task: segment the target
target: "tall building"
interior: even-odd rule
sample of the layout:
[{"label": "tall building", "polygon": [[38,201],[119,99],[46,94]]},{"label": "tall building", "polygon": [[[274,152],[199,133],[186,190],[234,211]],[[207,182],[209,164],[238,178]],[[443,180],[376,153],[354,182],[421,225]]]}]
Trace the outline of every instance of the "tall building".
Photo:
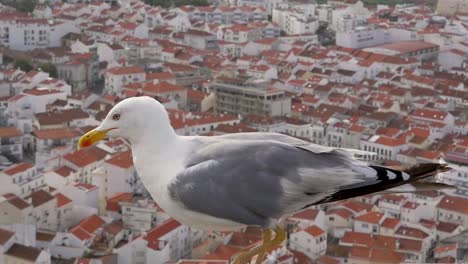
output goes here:
[{"label": "tall building", "polygon": [[229,78],[221,77],[214,81],[211,86],[215,94],[215,104],[214,109],[217,113],[238,114],[245,116],[247,115],[274,116],[282,116],[290,114],[291,108],[291,98],[287,96],[284,91],[271,87],[269,82],[258,80],[253,81],[239,78]]},{"label": "tall building", "polygon": [[468,0],[438,0],[437,9],[436,7],[436,12],[441,15],[449,16],[453,15],[458,12],[468,12]]}]

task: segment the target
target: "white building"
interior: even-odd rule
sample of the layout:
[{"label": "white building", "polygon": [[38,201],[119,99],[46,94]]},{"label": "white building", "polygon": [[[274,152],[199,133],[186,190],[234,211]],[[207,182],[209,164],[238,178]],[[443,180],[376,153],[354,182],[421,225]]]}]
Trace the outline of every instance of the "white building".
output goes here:
[{"label": "white building", "polygon": [[314,225],[296,232],[291,233],[289,238],[290,244],[290,249],[295,250],[301,252],[307,256],[312,259],[316,259],[325,254],[327,245],[327,233],[320,228]]},{"label": "white building", "polygon": [[28,50],[32,50],[37,48],[58,47],[61,45],[61,38],[65,35],[71,32],[78,33],[79,30],[71,23],[52,21],[46,19],[18,18],[16,19],[0,20],[0,44],[9,48],[23,51]]},{"label": "white building", "polygon": [[437,211],[437,220],[440,221],[459,224],[466,228],[468,227],[468,211],[466,207],[468,200],[467,198],[452,196],[445,195],[436,207]]},{"label": "white building", "polygon": [[134,66],[125,66],[123,67],[115,67],[107,70],[105,76],[105,91],[112,94],[120,94],[124,86],[132,83],[141,82],[145,81],[146,75],[144,69],[140,67]]},{"label": "white building", "polygon": [[380,228],[382,224],[385,219],[385,215],[386,214],[378,212],[372,211],[368,213],[360,216],[356,218],[354,224],[354,229],[352,229],[356,232],[361,232],[371,234],[376,234],[380,233]]},{"label": "white building", "polygon": [[0,180],[3,186],[0,187],[3,193],[13,193],[21,197],[25,197],[29,195],[33,192],[42,188],[45,186],[45,180],[43,174],[37,172],[35,166],[30,163],[25,162],[23,163],[15,164],[5,169],[4,171],[0,172]]},{"label": "white building", "polygon": [[180,259],[187,258],[191,252],[190,230],[188,226],[183,225],[173,219],[170,219],[159,226],[147,232],[143,239],[147,241],[146,256],[146,263],[153,263],[162,264],[172,260],[172,261]]},{"label": "white building", "polygon": [[413,31],[405,29],[393,28],[381,28],[369,26],[357,26],[351,31],[341,31],[337,32],[336,37],[336,45],[349,48],[364,48],[371,47],[388,43],[403,41],[408,41],[417,40],[417,34]]},{"label": "white building", "polygon": [[273,22],[278,24],[282,30],[286,32],[286,34],[291,35],[314,34],[317,30],[319,26],[319,21],[317,17],[310,13],[306,13],[302,10],[294,9],[277,8],[273,10],[272,19]]},{"label": "white building", "polygon": [[129,229],[136,234],[141,233],[147,231],[161,223],[168,220],[168,216],[151,200],[145,199],[140,200],[136,200],[127,202],[125,201],[118,202],[122,209],[122,221],[125,228]]}]

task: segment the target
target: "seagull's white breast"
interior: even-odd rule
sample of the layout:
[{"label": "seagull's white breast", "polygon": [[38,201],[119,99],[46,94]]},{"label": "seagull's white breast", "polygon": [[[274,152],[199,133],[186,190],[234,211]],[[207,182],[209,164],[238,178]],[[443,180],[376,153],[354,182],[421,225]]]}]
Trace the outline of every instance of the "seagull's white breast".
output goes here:
[{"label": "seagull's white breast", "polygon": [[156,203],[170,216],[184,224],[198,229],[223,231],[228,230],[237,230],[245,225],[238,223],[228,220],[214,217],[186,209],[181,203],[172,199],[169,193],[168,187],[174,181],[179,173],[184,170],[184,163],[187,151],[186,149],[176,147],[162,155],[158,155],[140,148],[132,148],[134,165],[142,182]]}]

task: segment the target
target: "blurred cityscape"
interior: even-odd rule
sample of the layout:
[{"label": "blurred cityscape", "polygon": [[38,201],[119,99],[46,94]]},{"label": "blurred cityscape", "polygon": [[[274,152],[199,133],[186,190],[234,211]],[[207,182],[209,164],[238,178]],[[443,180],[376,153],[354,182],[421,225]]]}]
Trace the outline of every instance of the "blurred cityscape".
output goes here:
[{"label": "blurred cityscape", "polygon": [[375,153],[364,158],[373,163],[388,166],[400,166],[422,162],[446,162],[454,170],[438,175],[439,180],[460,187],[456,189],[400,194],[375,194],[304,210],[288,218],[288,237],[284,245],[269,252],[264,264],[468,263],[468,0],[412,1],[331,0],[315,2],[307,0],[251,0],[143,1],[139,0],[89,1],[70,0],[2,1],[0,10],[0,263],[155,264],[230,264],[238,253],[261,244],[261,229],[252,226],[237,232],[208,232],[184,226],[166,214],[148,195],[135,170],[129,145],[122,139],[101,142],[89,148],[77,150],[75,146],[80,136],[98,125],[115,104],[125,98],[143,95],[154,97],[166,106],[173,126],[178,134],[213,136],[239,132],[279,132],[327,146],[359,149]]}]

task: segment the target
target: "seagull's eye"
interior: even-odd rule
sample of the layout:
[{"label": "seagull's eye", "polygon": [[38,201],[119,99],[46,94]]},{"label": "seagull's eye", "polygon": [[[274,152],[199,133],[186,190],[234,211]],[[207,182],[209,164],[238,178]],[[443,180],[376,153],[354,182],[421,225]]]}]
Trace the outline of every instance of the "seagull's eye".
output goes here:
[{"label": "seagull's eye", "polygon": [[116,114],[118,113],[114,114],[113,113],[112,119],[117,121],[118,120],[120,119],[120,114]]}]

